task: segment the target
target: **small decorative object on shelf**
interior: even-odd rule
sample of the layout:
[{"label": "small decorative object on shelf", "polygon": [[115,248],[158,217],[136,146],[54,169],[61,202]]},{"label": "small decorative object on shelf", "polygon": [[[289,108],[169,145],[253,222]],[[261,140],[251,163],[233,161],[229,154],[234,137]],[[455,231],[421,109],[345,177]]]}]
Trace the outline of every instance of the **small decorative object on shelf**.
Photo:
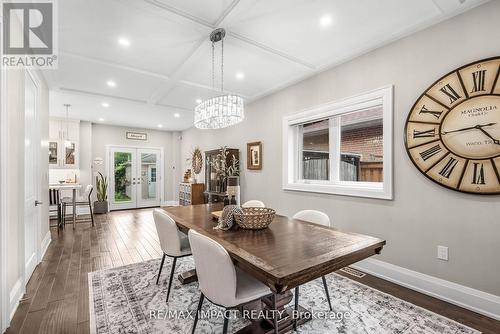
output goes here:
[{"label": "small decorative object on shelf", "polygon": [[250,143],[247,143],[247,169],[252,170],[261,170],[262,168],[262,143],[260,142],[254,142]]},{"label": "small decorative object on shelf", "polygon": [[274,218],[275,214],[275,210],[268,208],[264,208],[253,207],[249,208],[242,208],[242,213],[234,213],[234,217],[236,222],[240,228],[247,229],[262,229],[266,228],[270,225]]},{"label": "small decorative object on shelf", "polygon": [[229,196],[226,195],[224,198],[223,203],[224,203],[224,207],[230,204]]},{"label": "small decorative object on shelf", "polygon": [[191,169],[188,169],[184,174],[183,181],[186,183],[188,183],[191,178]]},{"label": "small decorative object on shelf", "polygon": [[236,200],[234,195],[231,195],[230,204],[232,205],[236,205],[236,203],[237,205]]}]

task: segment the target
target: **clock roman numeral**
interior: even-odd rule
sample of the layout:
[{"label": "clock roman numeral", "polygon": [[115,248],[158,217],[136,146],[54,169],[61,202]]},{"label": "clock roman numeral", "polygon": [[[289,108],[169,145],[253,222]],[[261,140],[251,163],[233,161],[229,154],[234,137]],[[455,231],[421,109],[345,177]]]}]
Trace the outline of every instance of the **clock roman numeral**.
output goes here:
[{"label": "clock roman numeral", "polygon": [[452,88],[450,84],[447,84],[439,90],[450,98],[450,104],[452,104],[457,100],[461,98],[461,96]]},{"label": "clock roman numeral", "polygon": [[442,111],[428,110],[426,106],[424,104],[419,112],[419,114],[430,114],[437,118],[438,120],[442,113]]},{"label": "clock roman numeral", "polygon": [[437,154],[442,150],[441,146],[438,144],[420,153],[420,155],[424,161],[428,160],[428,159]]},{"label": "clock roman numeral", "polygon": [[435,129],[433,128],[434,129],[419,131],[414,129],[413,132],[413,136],[414,140],[416,138],[435,137]]},{"label": "clock roman numeral", "polygon": [[451,156],[446,164],[439,173],[441,175],[444,177],[449,178],[458,162],[457,160],[452,157]]},{"label": "clock roman numeral", "polygon": [[484,89],[485,83],[485,78],[486,70],[482,70],[474,72],[472,74],[474,85],[473,90],[470,92],[472,93],[480,91],[485,91],[485,87]]},{"label": "clock roman numeral", "polygon": [[[472,179],[472,184],[485,184],[485,180],[483,164],[478,163],[474,163]],[[480,168],[479,166],[480,164]]]}]

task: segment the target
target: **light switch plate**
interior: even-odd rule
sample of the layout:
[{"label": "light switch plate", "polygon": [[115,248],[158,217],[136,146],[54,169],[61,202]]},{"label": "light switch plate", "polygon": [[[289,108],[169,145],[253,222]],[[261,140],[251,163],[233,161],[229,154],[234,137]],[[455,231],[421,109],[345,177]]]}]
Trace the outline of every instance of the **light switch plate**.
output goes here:
[{"label": "light switch plate", "polygon": [[444,246],[438,246],[437,249],[437,258],[443,260],[448,261],[449,257],[448,256],[448,247]]}]

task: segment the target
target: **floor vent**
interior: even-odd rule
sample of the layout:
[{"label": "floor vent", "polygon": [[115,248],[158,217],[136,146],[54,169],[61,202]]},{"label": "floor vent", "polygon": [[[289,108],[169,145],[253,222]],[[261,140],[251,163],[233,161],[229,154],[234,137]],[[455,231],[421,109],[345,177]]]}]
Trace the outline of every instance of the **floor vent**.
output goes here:
[{"label": "floor vent", "polygon": [[362,278],[367,275],[366,274],[362,272],[357,270],[350,267],[345,267],[339,270],[345,273],[354,276],[358,278]]}]

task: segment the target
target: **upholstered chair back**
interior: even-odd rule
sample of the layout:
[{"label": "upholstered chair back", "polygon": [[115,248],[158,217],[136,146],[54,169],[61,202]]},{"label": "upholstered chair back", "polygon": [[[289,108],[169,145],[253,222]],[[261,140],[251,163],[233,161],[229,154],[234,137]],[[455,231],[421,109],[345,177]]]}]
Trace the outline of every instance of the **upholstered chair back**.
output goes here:
[{"label": "upholstered chair back", "polygon": [[265,207],[265,205],[262,201],[256,200],[250,200],[246,202],[241,206],[245,208],[252,207]]},{"label": "upholstered chair back", "polygon": [[164,211],[160,209],[154,209],[153,216],[162,251],[166,254],[170,256],[178,256],[180,253],[181,244],[180,243],[179,232],[176,224],[174,220]]},{"label": "upholstered chair back", "polygon": [[236,299],[236,288],[237,284],[236,271],[228,252],[217,242],[191,229],[188,234],[188,236],[194,260],[199,283],[199,288],[204,295],[212,302],[219,305],[228,307],[237,304]]},{"label": "upholstered chair back", "polygon": [[292,218],[297,219],[322,225],[332,227],[328,215],[320,211],[314,210],[304,210],[297,212]]}]

